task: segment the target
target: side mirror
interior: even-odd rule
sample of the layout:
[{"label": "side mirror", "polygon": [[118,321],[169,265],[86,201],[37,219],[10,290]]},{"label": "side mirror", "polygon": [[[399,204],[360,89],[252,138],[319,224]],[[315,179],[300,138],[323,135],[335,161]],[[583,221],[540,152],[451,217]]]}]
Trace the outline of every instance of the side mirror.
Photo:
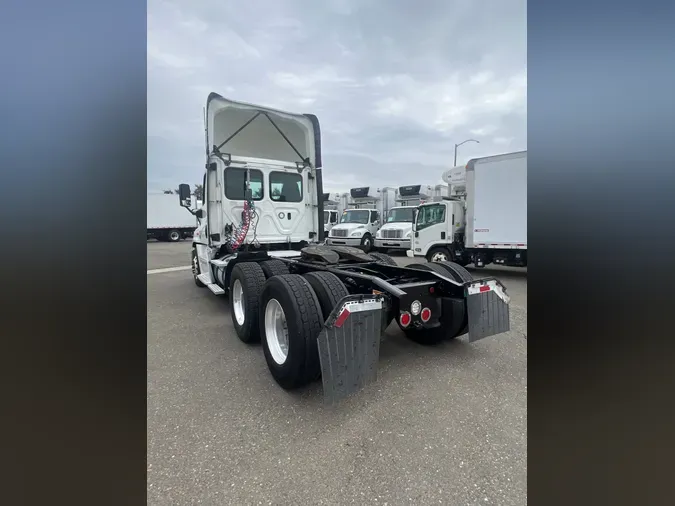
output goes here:
[{"label": "side mirror", "polygon": [[190,185],[186,184],[179,184],[179,200],[181,206],[189,208],[191,205],[191,194]]},{"label": "side mirror", "polygon": [[202,219],[204,216],[204,212],[202,208],[198,208],[194,213],[194,214],[198,219]]}]

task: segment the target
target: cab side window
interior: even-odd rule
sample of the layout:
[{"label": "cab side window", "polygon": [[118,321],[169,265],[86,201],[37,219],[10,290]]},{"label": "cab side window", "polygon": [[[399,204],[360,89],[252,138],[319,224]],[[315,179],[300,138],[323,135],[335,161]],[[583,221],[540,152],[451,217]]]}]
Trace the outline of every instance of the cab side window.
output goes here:
[{"label": "cab side window", "polygon": [[417,218],[416,227],[418,231],[433,225],[445,222],[446,216],[446,206],[441,204],[433,205],[423,206],[419,209]]},{"label": "cab side window", "polygon": [[371,217],[371,223],[374,223],[375,221],[379,221],[379,212],[377,211],[372,211],[371,214],[370,219]]}]

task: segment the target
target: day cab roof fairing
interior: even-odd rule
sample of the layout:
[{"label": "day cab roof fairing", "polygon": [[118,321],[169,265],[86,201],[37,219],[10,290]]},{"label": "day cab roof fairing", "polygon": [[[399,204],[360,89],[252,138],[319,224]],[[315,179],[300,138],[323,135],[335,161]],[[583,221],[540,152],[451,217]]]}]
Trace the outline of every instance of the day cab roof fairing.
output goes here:
[{"label": "day cab roof fairing", "polygon": [[207,157],[214,152],[227,153],[234,159],[240,157],[266,159],[287,162],[291,164],[305,164],[315,168],[321,168],[320,127],[316,116],[309,114],[297,114],[266,107],[229,100],[216,93],[209,93],[206,106],[206,135]]}]

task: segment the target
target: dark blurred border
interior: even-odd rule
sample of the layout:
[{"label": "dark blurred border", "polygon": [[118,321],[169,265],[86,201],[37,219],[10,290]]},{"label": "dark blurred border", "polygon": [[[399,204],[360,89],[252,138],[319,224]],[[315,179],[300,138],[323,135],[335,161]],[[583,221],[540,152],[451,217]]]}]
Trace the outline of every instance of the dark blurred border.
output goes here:
[{"label": "dark blurred border", "polygon": [[2,455],[7,463],[1,503],[10,504],[145,504],[146,495],[146,245],[144,228],[146,191],[146,3],[129,0],[113,1],[17,2],[3,2],[0,35],[0,166],[3,170],[0,192],[2,299],[0,303],[3,327]]},{"label": "dark blurred border", "polygon": [[[0,52],[2,59],[0,106],[0,192],[2,308],[2,442],[4,503],[142,504],[146,497],[146,251],[144,230],[146,171],[146,5],[141,2],[16,2],[3,2]],[[674,47],[671,21],[675,15],[670,3],[589,2],[574,1],[529,3],[529,234],[533,252],[529,269],[529,502],[533,504],[663,504],[670,489],[673,416],[673,285],[675,156]]]},{"label": "dark blurred border", "polygon": [[530,243],[528,353],[528,501],[532,504],[673,504],[672,496],[673,400],[674,302],[673,293],[675,238],[675,33],[672,29],[675,7],[671,2],[561,1],[528,2],[528,121],[529,167],[528,194]]}]

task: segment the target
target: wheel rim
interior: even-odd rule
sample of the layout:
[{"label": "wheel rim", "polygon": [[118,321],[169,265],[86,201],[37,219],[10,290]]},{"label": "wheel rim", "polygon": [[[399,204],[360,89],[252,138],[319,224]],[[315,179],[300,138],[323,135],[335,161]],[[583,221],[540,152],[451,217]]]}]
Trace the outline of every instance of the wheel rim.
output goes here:
[{"label": "wheel rim", "polygon": [[448,259],[447,254],[446,254],[442,252],[437,252],[432,255],[431,262],[436,262],[447,261]]},{"label": "wheel rim", "polygon": [[243,288],[241,283],[238,279],[234,281],[232,290],[233,298],[233,309],[236,321],[239,326],[243,325],[245,320],[245,314],[243,296]]},{"label": "wheel rim", "polygon": [[174,231],[170,233],[170,239],[174,241],[177,241],[179,238],[179,233]]},{"label": "wheel rim", "polygon": [[364,240],[364,245],[367,249],[368,248],[370,247],[370,240],[367,236]]},{"label": "wheel rim", "polygon": [[192,268],[193,274],[196,278],[198,276],[199,272],[199,268],[198,259],[196,253],[193,256]]},{"label": "wheel rim", "polygon": [[268,348],[273,359],[278,365],[283,365],[287,359],[289,343],[287,324],[284,311],[279,303],[276,299],[270,299],[267,304],[265,310],[265,335]]}]

